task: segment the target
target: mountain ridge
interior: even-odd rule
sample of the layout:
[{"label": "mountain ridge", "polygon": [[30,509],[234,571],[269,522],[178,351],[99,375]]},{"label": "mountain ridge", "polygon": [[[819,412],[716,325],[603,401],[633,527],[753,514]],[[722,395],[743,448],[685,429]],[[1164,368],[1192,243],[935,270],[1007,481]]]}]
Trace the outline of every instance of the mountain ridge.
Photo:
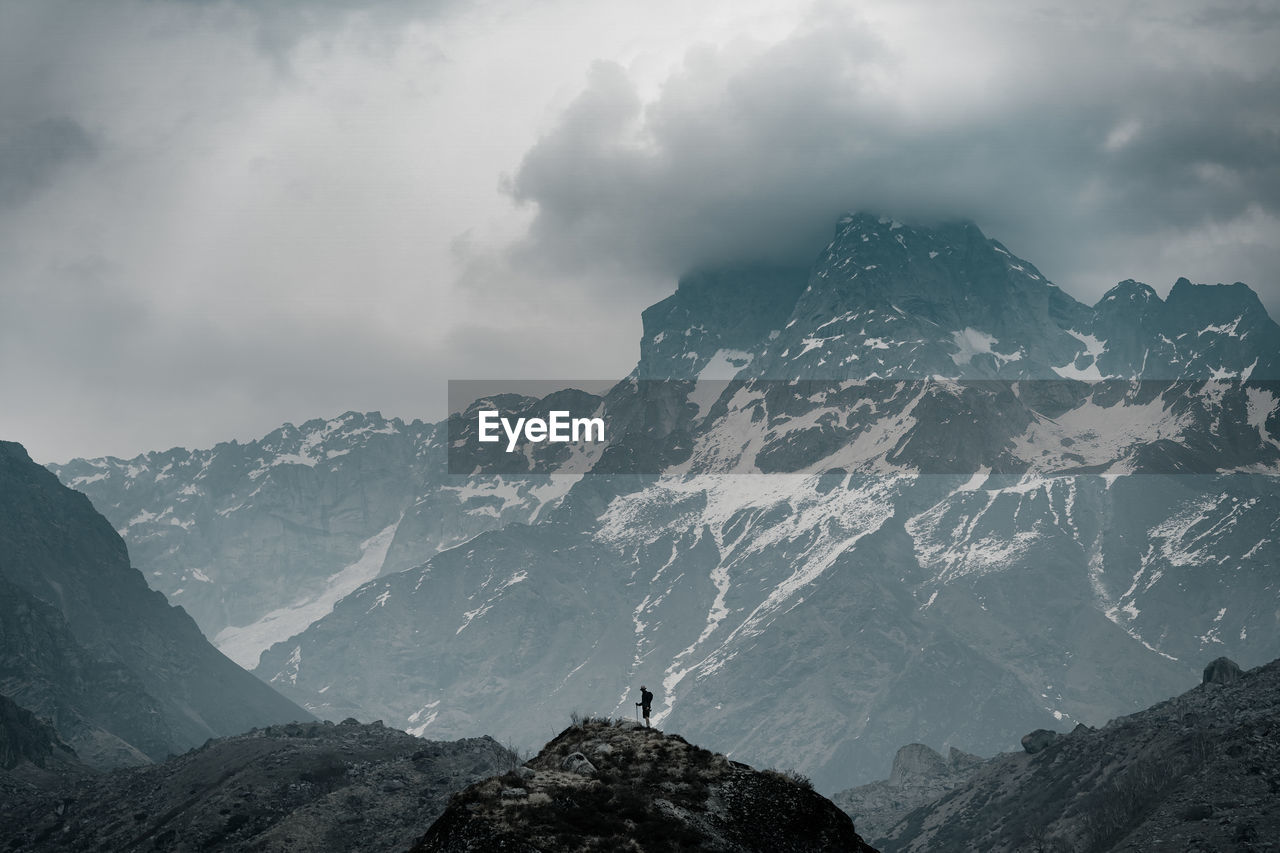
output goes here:
[{"label": "mountain ridge", "polygon": [[[1098,721],[1167,697],[1187,677],[1187,662],[1214,648],[1251,663],[1280,654],[1266,604],[1274,599],[1280,421],[1276,324],[1263,314],[1236,311],[1243,289],[1179,284],[1174,312],[1148,287],[1122,281],[1092,309],[1064,294],[1032,266],[970,224],[940,231],[866,215],[848,217],[800,286],[795,271],[764,270],[735,294],[734,271],[690,277],[646,317],[638,370],[602,397],[621,425],[612,444],[590,462],[599,473],[542,479],[565,457],[537,451],[500,476],[476,466],[454,505],[487,506],[485,527],[399,572],[390,567],[334,604],[332,612],[262,653],[258,673],[319,714],[385,718],[414,731],[460,735],[484,729],[525,744],[547,740],[546,722],[579,707],[615,713],[638,680],[660,686],[657,714],[717,749],[766,762],[785,755],[827,791],[867,778],[904,742],[923,740],[993,753],[1030,729]],[[1221,292],[1231,298],[1210,312],[1183,308]],[[796,725],[778,731],[758,724],[782,716]]]},{"label": "mountain ridge", "polygon": [[[729,365],[739,377],[713,404],[697,403],[674,386],[623,381],[608,394],[634,416],[622,453],[655,460],[653,480],[588,476],[540,523],[488,535],[361,589],[315,627],[264,654],[260,672],[316,706],[370,712],[454,731],[458,712],[512,693],[472,693],[482,683],[521,683],[536,717],[555,716],[557,706],[599,708],[603,684],[625,695],[625,675],[662,684],[659,713],[716,747],[755,756],[791,755],[823,785],[927,730],[968,749],[996,750],[1003,742],[959,719],[1007,719],[1007,736],[1143,707],[1172,692],[1185,673],[1179,661],[1218,643],[1244,658],[1262,657],[1277,643],[1259,606],[1274,596],[1274,490],[1232,469],[1274,471],[1275,395],[1259,371],[1249,382],[1213,383],[1210,367],[1242,374],[1276,327],[1268,318],[1240,346],[1229,329],[1202,329],[1203,352],[1160,369],[1179,382],[1082,382],[1110,352],[1087,329],[1061,330],[1047,344],[1012,345],[1044,336],[1032,325],[1003,342],[988,328],[949,329],[892,303],[858,310],[855,282],[889,273],[867,269],[835,242],[815,269],[783,329],[760,334],[756,351],[730,355],[686,313],[661,311],[689,328],[645,327],[670,364]],[[481,660],[486,648],[519,648],[521,630],[554,630],[525,611],[567,584],[590,589],[586,602],[558,616],[584,637],[532,669],[487,659],[482,679],[459,678],[452,665],[432,665],[412,649],[432,647],[436,661]],[[936,283],[963,278],[940,260],[940,239],[872,216],[840,226],[853,250],[905,255],[919,241],[917,293],[937,301]],[[1091,309],[1060,293],[1034,269],[970,226],[959,229],[977,268],[996,271],[995,294],[1013,282],[1030,282],[1037,323],[1059,317],[1075,323]],[[849,353],[854,394],[792,380],[760,383],[778,363],[791,375]],[[1231,594],[1206,589],[1210,607],[1176,591],[1209,583],[1188,555],[1243,556]],[[537,741],[528,721],[497,707],[486,713],[494,730]],[[941,365],[968,386],[895,382]],[[779,715],[800,722],[796,732],[762,734],[751,721]],[[832,303],[812,283],[839,277],[851,303]],[[1000,306],[945,302],[959,324]],[[927,331],[901,348],[887,330],[899,328]],[[740,469],[779,472],[762,478],[715,478]],[[831,648],[848,649],[865,663],[832,661]],[[958,462],[954,472],[929,468],[929,459]],[[1261,418],[1243,411],[1258,388]],[[992,448],[989,456],[964,457],[965,446]],[[609,626],[634,624],[630,643]],[[952,683],[948,670],[970,673],[970,683]],[[1135,354],[1117,362],[1155,370]],[[1120,436],[1105,426],[1123,412]],[[343,696],[349,678],[363,687]],[[1050,380],[1018,386],[1017,377]]]},{"label": "mountain ridge", "polygon": [[500,480],[487,489],[468,489],[465,480],[447,475],[442,426],[383,417],[378,413],[349,412],[336,417],[286,425],[253,442],[225,442],[206,450],[174,449],[123,460],[108,457],[49,467],[70,487],[83,490],[129,541],[134,557],[153,586],[190,610],[206,635],[243,666],[254,667],[261,650],[319,618],[339,598],[383,572],[412,567],[428,554],[510,521],[530,520],[542,508],[546,491],[521,481],[508,488]]}]

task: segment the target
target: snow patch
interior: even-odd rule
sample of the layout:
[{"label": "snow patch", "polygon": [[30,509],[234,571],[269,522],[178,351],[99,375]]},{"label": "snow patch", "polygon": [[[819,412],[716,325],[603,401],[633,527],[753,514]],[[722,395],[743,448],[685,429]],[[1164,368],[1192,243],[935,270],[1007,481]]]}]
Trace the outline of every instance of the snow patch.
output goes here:
[{"label": "snow patch", "polygon": [[301,657],[301,648],[300,645],[294,648],[290,656],[286,662],[285,668],[271,678],[271,682],[276,683],[283,683],[287,682],[291,685],[296,685],[300,669]]},{"label": "snow patch", "polygon": [[994,336],[967,326],[964,330],[951,332],[953,344],[957,347],[957,352],[950,355],[953,362],[959,366],[970,364],[973,358],[978,355],[987,354],[991,355],[996,359],[998,366],[1008,362],[1021,360],[1022,354],[1020,350],[1011,354],[1002,354],[994,350],[994,346],[1000,342]]},{"label": "snow patch", "polygon": [[1237,338],[1237,329],[1239,324],[1243,318],[1242,314],[1229,323],[1217,325],[1210,325],[1201,330],[1197,333],[1197,337],[1207,334],[1223,334]]},{"label": "snow patch", "polygon": [[1257,430],[1261,441],[1280,447],[1280,442],[1268,432],[1266,421],[1275,411],[1277,407],[1277,399],[1273,391],[1267,389],[1252,387],[1245,388],[1247,396],[1247,423]]},{"label": "snow patch", "polygon": [[[1081,333],[1071,329],[1065,329],[1066,333],[1074,337],[1084,345],[1085,351],[1082,355],[1062,366],[1055,366],[1051,367],[1058,375],[1064,378],[1086,381],[1099,381],[1104,378],[1097,366],[1097,358],[1105,352],[1105,341],[1099,339],[1092,335]],[[1076,366],[1081,357],[1087,358],[1090,362],[1083,368]]]},{"label": "snow patch", "polygon": [[246,669],[255,668],[263,651],[276,643],[293,637],[330,612],[338,601],[379,575],[400,522],[399,519],[360,544],[361,554],[358,559],[327,579],[318,591],[305,595],[289,605],[271,611],[253,623],[245,626],[229,626],[221,630],[213,639],[214,644],[228,657]]},{"label": "snow patch", "polygon": [[487,613],[500,598],[506,589],[527,579],[529,573],[524,570],[519,570],[500,583],[482,605],[464,614],[464,622],[455,630],[455,636],[459,634],[475,620]]},{"label": "snow patch", "polygon": [[746,351],[721,348],[711,357],[707,363],[699,372],[697,376],[697,381],[712,380],[726,381],[732,379],[753,360],[753,355]]},{"label": "snow patch", "polygon": [[720,348],[697,374],[694,388],[689,395],[688,400],[697,406],[698,410],[694,417],[701,418],[708,412],[724,389],[724,382],[731,380],[753,360],[752,354],[744,351]]}]

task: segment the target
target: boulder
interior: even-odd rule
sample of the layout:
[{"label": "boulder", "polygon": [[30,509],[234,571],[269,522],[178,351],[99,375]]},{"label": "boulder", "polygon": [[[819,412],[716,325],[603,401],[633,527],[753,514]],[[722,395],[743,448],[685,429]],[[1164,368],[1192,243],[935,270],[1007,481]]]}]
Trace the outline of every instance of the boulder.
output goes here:
[{"label": "boulder", "polygon": [[1040,752],[1049,746],[1057,737],[1057,733],[1051,730],[1045,729],[1038,729],[1021,737],[1021,743],[1025,751],[1029,754],[1035,754]]},{"label": "boulder", "polygon": [[582,752],[573,752],[566,756],[561,763],[561,768],[565,770],[585,776],[591,776],[595,774],[596,770],[595,766],[590,762]]},{"label": "boulder", "polygon": [[893,787],[905,787],[947,776],[949,771],[946,763],[940,754],[925,744],[913,743],[900,748],[895,756],[888,784]]},{"label": "boulder", "polygon": [[1227,684],[1238,680],[1243,674],[1241,668],[1233,661],[1226,657],[1219,657],[1207,665],[1203,672],[1202,684]]}]

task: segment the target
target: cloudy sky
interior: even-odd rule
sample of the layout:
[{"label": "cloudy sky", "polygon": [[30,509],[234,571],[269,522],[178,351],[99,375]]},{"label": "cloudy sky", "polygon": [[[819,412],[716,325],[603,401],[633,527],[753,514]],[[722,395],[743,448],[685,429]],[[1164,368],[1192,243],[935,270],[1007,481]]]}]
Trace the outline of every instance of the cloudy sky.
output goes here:
[{"label": "cloudy sky", "polygon": [[439,417],[447,378],[625,376],[637,359],[641,309],[670,292],[682,270],[723,262],[811,260],[844,210],[871,209],[906,218],[967,216],[1079,298],[1091,302],[1120,278],[1141,278],[1164,294],[1175,278],[1250,283],[1280,317],[1280,8],[1264,2],[781,2],[326,0],[285,2],[0,0],[0,437],[23,442],[40,461],[251,439],[282,423],[358,409],[405,417]]}]

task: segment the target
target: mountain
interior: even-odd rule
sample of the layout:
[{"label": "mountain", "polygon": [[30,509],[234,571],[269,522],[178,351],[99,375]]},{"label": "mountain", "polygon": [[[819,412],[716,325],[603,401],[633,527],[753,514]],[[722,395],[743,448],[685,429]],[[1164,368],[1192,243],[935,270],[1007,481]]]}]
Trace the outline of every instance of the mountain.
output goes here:
[{"label": "mountain", "polygon": [[622,720],[585,719],[564,730],[532,760],[500,776],[476,783],[459,794],[413,849],[417,853],[448,853],[479,850],[570,852],[602,850],[630,850],[642,853],[698,849],[738,853],[800,853],[804,851],[875,852],[859,837],[847,816],[817,793],[803,777],[771,770],[759,771],[688,743],[685,739]]},{"label": "mountain", "polygon": [[[784,272],[698,274],[645,314],[640,367],[603,398],[612,428],[608,445],[564,497],[529,524],[509,524],[357,589],[305,632],[265,652],[257,672],[318,713],[382,716],[414,730],[452,736],[483,729],[527,745],[550,737],[549,722],[576,708],[616,714],[640,680],[659,686],[656,717],[731,755],[769,762],[786,757],[827,791],[870,780],[903,742],[924,740],[987,754],[1012,747],[1026,730],[1093,724],[1146,706],[1177,690],[1209,650],[1254,663],[1280,655],[1276,623],[1280,440],[1280,331],[1247,287],[1176,284],[1165,301],[1145,286],[1123,281],[1091,308],[1076,301],[970,223],[916,227],[865,214],[844,217],[801,288]],[[464,422],[453,443],[471,447]]]},{"label": "mountain", "polygon": [[182,609],[169,605],[162,594],[149,589],[142,575],[130,566],[125,544],[84,495],[62,486],[50,472],[32,462],[20,445],[0,441],[0,657],[0,692],[49,721],[87,764],[98,766],[147,763],[215,737],[267,722],[306,718],[310,715],[217,652]]},{"label": "mountain", "polygon": [[333,850],[396,853],[406,850],[444,809],[450,795],[476,780],[516,765],[514,757],[489,737],[453,742],[427,742],[375,723],[363,725],[351,720],[339,724],[311,722],[273,726],[207,742],[201,747],[157,765],[105,774],[73,784],[12,792],[0,802],[0,843],[7,849],[33,851],[199,850],[224,851],[262,850],[283,853],[326,853]]},{"label": "mountain", "polygon": [[[605,394],[505,395],[486,387],[430,431],[430,471],[402,464],[403,493],[433,496],[419,514],[416,498],[353,518],[345,551],[272,591],[275,579],[250,580],[259,611],[283,607],[292,617],[257,635],[258,674],[319,715],[381,718],[414,732],[455,738],[484,731],[525,746],[544,743],[571,710],[622,713],[641,680],[657,688],[656,719],[738,759],[794,764],[825,791],[871,781],[904,742],[924,742],[986,754],[1014,747],[1025,731],[1096,723],[1143,708],[1181,688],[1206,654],[1227,654],[1252,666],[1280,655],[1276,610],[1280,521],[1280,331],[1247,286],[1176,283],[1163,300],[1147,285],[1125,280],[1092,306],[1081,304],[971,223],[905,224],[869,214],[847,215],[810,270],[730,268],[687,275],[669,298],[646,310],[637,370]],[[275,538],[216,527],[262,481],[325,482],[334,465],[373,468],[360,441],[319,452],[329,422],[319,420],[255,448],[240,465],[235,495],[184,529],[166,499],[120,506],[112,520],[150,512],[166,534],[190,543],[217,529],[226,556],[282,541],[329,510],[310,485],[252,510]],[[568,400],[576,413],[605,415],[608,446],[527,445],[520,454],[474,442],[479,409],[541,414]],[[358,547],[404,513],[374,578],[341,596],[316,593],[364,553]],[[60,475],[111,500],[129,490],[127,463],[101,461],[63,465]],[[382,419],[348,414],[326,436],[340,437]],[[194,585],[174,574],[153,580],[182,600]],[[164,489],[208,488],[193,467]],[[225,578],[277,572],[249,558]],[[336,502],[354,508],[362,495],[355,474]],[[124,534],[142,540],[153,533],[140,523]],[[240,599],[237,580],[215,597]]]},{"label": "mountain", "polygon": [[81,459],[50,467],[65,484],[86,494],[128,543],[134,560],[153,588],[184,607],[221,650],[239,663],[252,669],[263,649],[298,632],[327,612],[334,602],[381,573],[412,567],[435,552],[505,523],[532,521],[546,501],[556,499],[554,481],[507,483],[500,477],[481,482],[447,475],[441,426],[351,412],[335,418],[288,424],[256,441],[223,443],[207,450],[170,449],[125,460],[115,458]]},{"label": "mountain", "polygon": [[1280,832],[1280,815],[1273,809],[1280,783],[1280,660],[1244,673],[1224,658],[1206,668],[1203,684],[1141,712],[1116,719],[1096,730],[1082,725],[1033,749],[1000,755],[966,771],[966,780],[934,795],[871,839],[882,851],[968,850],[1000,851],[1247,850],[1264,850]]}]

